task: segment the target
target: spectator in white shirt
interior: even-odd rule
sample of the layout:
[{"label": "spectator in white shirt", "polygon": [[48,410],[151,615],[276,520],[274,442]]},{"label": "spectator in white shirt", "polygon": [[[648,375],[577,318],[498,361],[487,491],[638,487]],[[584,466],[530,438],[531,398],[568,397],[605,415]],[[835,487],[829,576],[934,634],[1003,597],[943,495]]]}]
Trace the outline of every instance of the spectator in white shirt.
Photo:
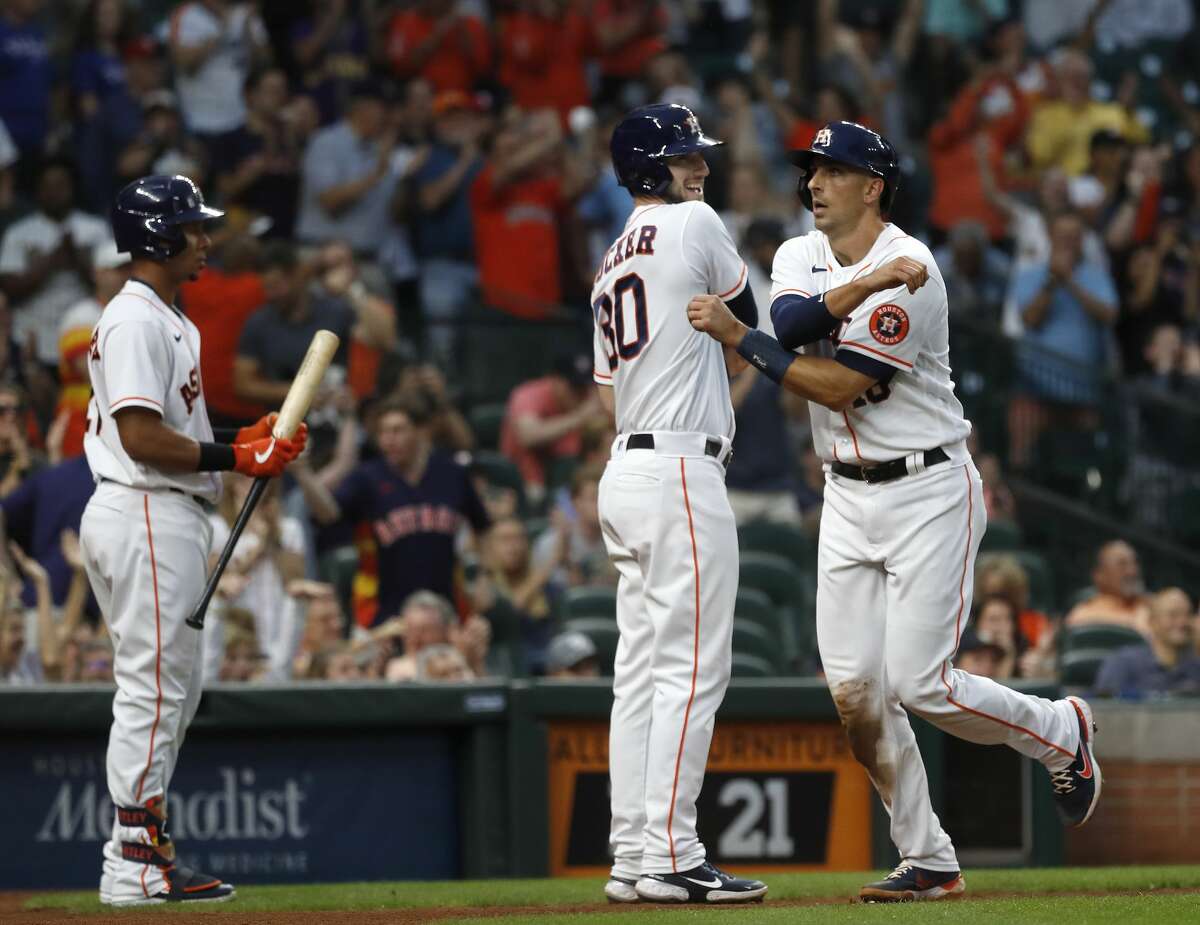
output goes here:
[{"label": "spectator in white shirt", "polygon": [[51,158],[41,164],[37,186],[37,210],[9,227],[0,246],[0,286],[11,301],[13,317],[13,336],[22,346],[34,339],[36,359],[45,366],[57,367],[59,325],[66,311],[91,292],[91,256],[95,247],[111,238],[107,222],[75,208],[75,175],[71,163],[59,158]]},{"label": "spectator in white shirt", "polygon": [[211,145],[222,135],[242,127],[247,116],[242,87],[253,66],[267,58],[267,32],[253,4],[232,2],[228,0],[195,0],[179,7],[172,16],[169,37],[171,55],[176,74],[176,85],[188,129]]}]

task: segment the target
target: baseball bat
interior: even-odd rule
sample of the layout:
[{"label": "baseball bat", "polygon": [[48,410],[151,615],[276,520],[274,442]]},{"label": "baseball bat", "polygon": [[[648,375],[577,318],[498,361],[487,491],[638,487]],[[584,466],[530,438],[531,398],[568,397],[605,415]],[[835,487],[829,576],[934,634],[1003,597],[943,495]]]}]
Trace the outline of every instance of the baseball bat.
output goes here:
[{"label": "baseball bat", "polygon": [[[314,336],[273,426],[273,437],[288,439],[293,435],[307,412],[329,364],[339,345],[339,337],[328,330],[319,330]],[[244,529],[265,490],[269,480],[266,476],[257,477],[248,493],[214,569],[210,574],[201,598],[186,621],[187,625],[198,630],[203,630],[207,608]]]}]

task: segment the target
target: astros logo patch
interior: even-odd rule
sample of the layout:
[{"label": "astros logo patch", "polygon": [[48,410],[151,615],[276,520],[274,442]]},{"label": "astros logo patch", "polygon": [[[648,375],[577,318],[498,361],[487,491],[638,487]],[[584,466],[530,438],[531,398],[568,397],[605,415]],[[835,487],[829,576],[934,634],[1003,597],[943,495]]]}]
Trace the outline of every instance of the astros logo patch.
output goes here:
[{"label": "astros logo patch", "polygon": [[872,336],[878,341],[886,345],[893,345],[901,341],[907,336],[909,329],[909,320],[906,312],[900,306],[893,304],[886,304],[878,307],[873,311],[868,324]]}]

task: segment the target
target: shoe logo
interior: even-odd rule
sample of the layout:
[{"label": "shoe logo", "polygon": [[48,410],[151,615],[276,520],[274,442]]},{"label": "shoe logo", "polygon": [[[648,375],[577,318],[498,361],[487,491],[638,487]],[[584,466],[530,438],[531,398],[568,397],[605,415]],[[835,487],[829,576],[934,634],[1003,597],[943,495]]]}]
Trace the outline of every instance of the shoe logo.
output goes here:
[{"label": "shoe logo", "polygon": [[1080,732],[1081,736],[1080,751],[1082,756],[1083,766],[1082,770],[1077,773],[1080,778],[1086,780],[1090,780],[1093,775],[1088,746],[1088,734],[1086,720],[1082,711],[1078,705],[1073,702],[1072,704],[1080,719]]},{"label": "shoe logo", "polygon": [[261,453],[256,452],[254,455],[255,461],[259,464],[265,463],[272,453],[275,446],[275,438],[273,437],[265,450]]},{"label": "shoe logo", "polygon": [[810,272],[815,273],[822,272],[826,272],[828,268],[822,267],[818,267],[813,265]]},{"label": "shoe logo", "polygon": [[685,877],[683,878],[699,886],[711,888],[719,888],[722,884],[720,880],[715,878],[710,881],[697,880],[697,879],[689,877]]}]

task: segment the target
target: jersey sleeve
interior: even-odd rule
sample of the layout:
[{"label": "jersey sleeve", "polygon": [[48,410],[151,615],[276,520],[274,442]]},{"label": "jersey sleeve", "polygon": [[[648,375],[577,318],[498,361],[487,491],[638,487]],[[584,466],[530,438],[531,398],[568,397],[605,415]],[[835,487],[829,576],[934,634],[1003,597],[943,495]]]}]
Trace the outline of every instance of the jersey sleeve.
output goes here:
[{"label": "jersey sleeve", "polygon": [[911,370],[937,323],[945,320],[945,298],[938,280],[931,279],[915,293],[910,293],[903,286],[874,294],[849,315],[849,324],[844,323],[837,335],[839,354],[846,351],[886,364],[902,371]]},{"label": "jersey sleeve", "polygon": [[141,321],[121,321],[107,331],[97,345],[101,356],[99,362],[109,400],[109,414],[127,407],[145,407],[162,414],[171,380],[172,358],[161,329],[153,323]]},{"label": "jersey sleeve", "polygon": [[710,293],[715,294],[722,299],[729,299],[738,295],[745,287],[747,278],[747,268],[726,228],[715,211],[705,203],[698,203],[688,217],[680,240],[685,264],[704,279]]},{"label": "jersey sleeve", "polygon": [[804,238],[793,238],[782,245],[776,253],[772,267],[772,284],[770,292],[770,302],[772,306],[778,297],[786,295],[794,295],[805,297],[816,295],[817,291],[813,279],[807,246]]},{"label": "jersey sleeve", "polygon": [[605,331],[605,325],[609,323],[609,318],[600,316],[607,311],[602,305],[593,305],[593,378],[596,384],[611,386],[613,382],[612,372],[615,367],[614,358],[616,354],[607,338]]}]

